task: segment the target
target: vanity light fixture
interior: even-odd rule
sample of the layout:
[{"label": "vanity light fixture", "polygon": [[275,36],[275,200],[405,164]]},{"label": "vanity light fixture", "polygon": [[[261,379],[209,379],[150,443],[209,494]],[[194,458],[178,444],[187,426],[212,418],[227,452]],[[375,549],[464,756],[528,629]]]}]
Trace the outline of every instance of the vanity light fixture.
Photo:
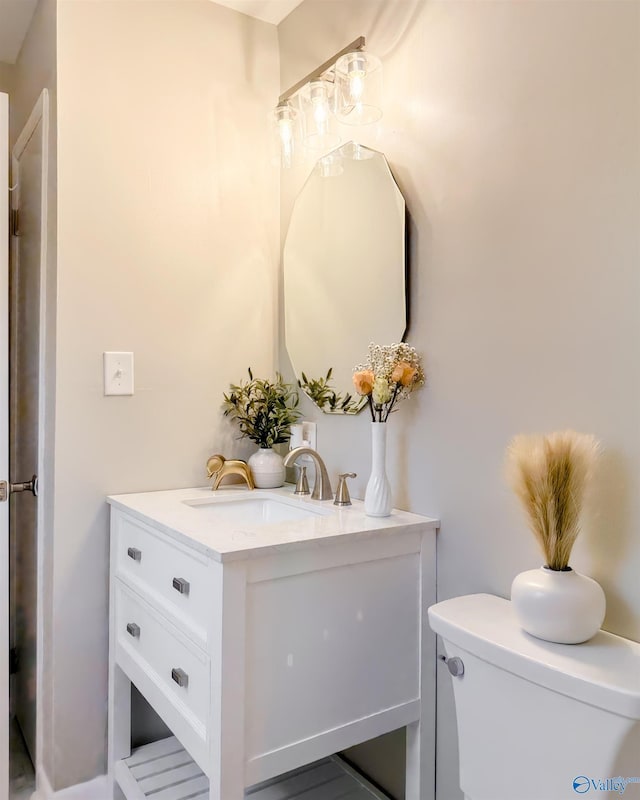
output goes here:
[{"label": "vanity light fixture", "polygon": [[334,85],[331,81],[321,78],[308,82],[299,92],[299,97],[302,115],[302,121],[304,148],[314,154],[319,155],[339,145],[340,137],[337,132],[333,113],[334,101]]},{"label": "vanity light fixture", "polygon": [[273,155],[273,160],[285,169],[292,167],[296,158],[299,138],[300,118],[299,113],[287,99],[279,103],[270,116],[271,126],[271,147]]},{"label": "vanity light fixture", "polygon": [[369,53],[359,51],[348,53],[339,58],[335,67],[335,78],[336,94],[335,113],[340,122],[352,125],[362,125],[375,123],[383,116],[380,104],[382,72],[382,65],[380,59]]},{"label": "vanity light fixture", "polygon": [[365,37],[361,36],[281,95],[277,106],[270,116],[274,160],[283,168],[291,167],[303,150],[316,159],[336,147],[340,142],[340,137],[336,129],[336,121],[352,125],[363,125],[375,123],[382,117],[381,99],[382,89],[382,65],[380,59],[364,50],[366,42]]}]

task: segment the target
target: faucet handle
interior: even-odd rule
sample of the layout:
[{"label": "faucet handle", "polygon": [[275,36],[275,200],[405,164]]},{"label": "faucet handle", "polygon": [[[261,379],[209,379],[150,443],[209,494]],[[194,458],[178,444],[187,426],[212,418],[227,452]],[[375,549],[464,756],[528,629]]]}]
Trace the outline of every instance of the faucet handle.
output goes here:
[{"label": "faucet handle", "polygon": [[303,495],[305,496],[310,494],[310,492],[306,473],[307,467],[303,465],[299,467],[299,473],[294,493],[296,495]]},{"label": "faucet handle", "polygon": [[339,481],[334,502],[334,505],[341,506],[347,506],[351,505],[351,500],[346,480],[349,478],[356,478],[358,474],[351,472],[347,473],[339,474]]}]

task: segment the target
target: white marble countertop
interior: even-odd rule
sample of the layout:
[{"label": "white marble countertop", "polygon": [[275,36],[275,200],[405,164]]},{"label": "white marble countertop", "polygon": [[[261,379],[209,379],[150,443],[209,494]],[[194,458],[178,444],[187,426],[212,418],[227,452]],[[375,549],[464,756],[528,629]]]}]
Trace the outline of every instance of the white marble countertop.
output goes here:
[{"label": "white marble countertop", "polygon": [[[365,516],[363,501],[353,500],[353,505],[343,508],[335,506],[332,501],[320,501],[294,496],[292,484],[279,489],[248,491],[244,486],[234,486],[213,492],[207,487],[117,495],[106,498],[110,505],[154,526],[178,541],[187,539],[190,545],[219,561],[224,561],[265,555],[269,553],[331,543],[348,538],[361,538],[405,532],[418,528],[436,531],[439,526],[438,520],[394,509],[389,517],[379,518]],[[221,506],[239,500],[257,502],[272,499],[293,509],[292,514],[309,512],[309,516],[300,519],[275,522],[250,522],[224,519],[225,511]],[[221,520],[214,520],[211,511],[213,505],[222,508]]]}]

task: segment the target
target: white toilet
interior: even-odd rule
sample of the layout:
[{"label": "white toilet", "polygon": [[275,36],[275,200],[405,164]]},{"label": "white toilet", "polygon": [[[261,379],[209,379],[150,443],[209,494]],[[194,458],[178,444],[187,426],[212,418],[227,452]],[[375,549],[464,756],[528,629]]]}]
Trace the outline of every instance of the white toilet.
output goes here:
[{"label": "white toilet", "polygon": [[640,799],[640,644],[600,631],[591,641],[578,645],[551,644],[524,633],[516,621],[511,602],[491,595],[479,594],[460,597],[433,605],[428,611],[431,628],[443,638],[453,683],[459,739],[460,785],[466,800],[564,800],[581,796],[609,798],[625,795],[628,800]]}]

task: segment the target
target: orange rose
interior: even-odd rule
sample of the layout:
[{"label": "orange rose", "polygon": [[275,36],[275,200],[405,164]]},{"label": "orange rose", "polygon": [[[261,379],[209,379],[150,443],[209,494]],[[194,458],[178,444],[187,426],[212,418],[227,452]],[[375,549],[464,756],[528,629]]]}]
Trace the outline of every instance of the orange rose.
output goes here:
[{"label": "orange rose", "polygon": [[370,370],[362,370],[362,371],[354,373],[353,378],[353,383],[357,393],[364,396],[371,394],[374,382],[374,373]]},{"label": "orange rose", "polygon": [[410,386],[414,381],[417,374],[417,369],[413,367],[408,363],[404,361],[400,361],[396,365],[393,370],[391,377],[392,381],[399,383],[403,386]]}]

